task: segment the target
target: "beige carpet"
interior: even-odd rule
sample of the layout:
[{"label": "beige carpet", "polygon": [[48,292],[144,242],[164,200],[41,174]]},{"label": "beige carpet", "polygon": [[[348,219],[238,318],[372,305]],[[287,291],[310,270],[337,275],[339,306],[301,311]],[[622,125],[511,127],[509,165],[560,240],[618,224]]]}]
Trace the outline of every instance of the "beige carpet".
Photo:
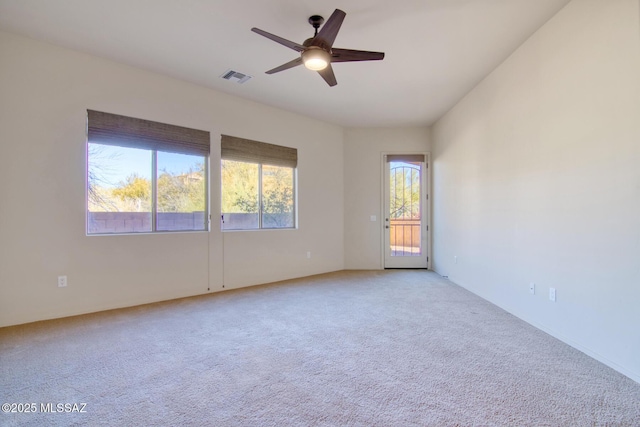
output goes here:
[{"label": "beige carpet", "polygon": [[[640,385],[429,271],[339,272],[265,286],[59,320],[0,329],[0,403],[36,403],[36,413],[0,413],[0,425],[182,426],[640,426]],[[42,413],[40,404],[70,403],[64,410],[84,409],[85,413]]]}]

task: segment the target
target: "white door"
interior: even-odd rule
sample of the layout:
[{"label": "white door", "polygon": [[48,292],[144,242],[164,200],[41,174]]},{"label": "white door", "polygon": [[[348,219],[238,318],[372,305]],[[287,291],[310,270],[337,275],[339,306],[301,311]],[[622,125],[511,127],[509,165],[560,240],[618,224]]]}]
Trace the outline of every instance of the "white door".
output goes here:
[{"label": "white door", "polygon": [[389,155],[384,156],[385,179],[384,184],[384,196],[385,200],[384,213],[385,254],[384,263],[385,268],[428,268],[427,237],[427,190],[426,156],[422,154]]}]

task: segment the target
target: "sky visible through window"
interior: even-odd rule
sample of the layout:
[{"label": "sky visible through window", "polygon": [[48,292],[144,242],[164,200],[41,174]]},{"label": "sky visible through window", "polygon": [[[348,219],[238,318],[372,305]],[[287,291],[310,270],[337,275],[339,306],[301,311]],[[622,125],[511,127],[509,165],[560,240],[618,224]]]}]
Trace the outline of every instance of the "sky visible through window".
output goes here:
[{"label": "sky visible through window", "polygon": [[[151,180],[151,151],[147,150],[89,143],[89,155],[90,167],[98,173],[102,185],[108,188],[115,188],[133,174],[146,179]],[[167,172],[172,175],[185,174],[199,169],[198,161],[194,162],[194,156],[163,152],[158,152],[158,163],[162,169],[158,172]]]}]

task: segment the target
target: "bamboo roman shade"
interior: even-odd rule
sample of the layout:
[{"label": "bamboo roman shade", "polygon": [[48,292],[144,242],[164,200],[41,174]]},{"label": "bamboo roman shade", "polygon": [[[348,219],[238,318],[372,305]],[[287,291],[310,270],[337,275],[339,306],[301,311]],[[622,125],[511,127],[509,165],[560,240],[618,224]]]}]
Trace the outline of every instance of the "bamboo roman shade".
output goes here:
[{"label": "bamboo roman shade", "polygon": [[396,162],[417,163],[421,163],[425,162],[425,156],[421,154],[404,154],[400,155],[386,155],[386,162]]},{"label": "bamboo roman shade", "polygon": [[222,135],[221,144],[221,158],[224,160],[229,160],[263,164],[296,168],[297,166],[297,149],[225,135]]},{"label": "bamboo roman shade", "polygon": [[193,155],[208,156],[210,152],[210,132],[146,120],[91,110],[87,110],[88,116],[88,142],[132,148],[137,148]]}]

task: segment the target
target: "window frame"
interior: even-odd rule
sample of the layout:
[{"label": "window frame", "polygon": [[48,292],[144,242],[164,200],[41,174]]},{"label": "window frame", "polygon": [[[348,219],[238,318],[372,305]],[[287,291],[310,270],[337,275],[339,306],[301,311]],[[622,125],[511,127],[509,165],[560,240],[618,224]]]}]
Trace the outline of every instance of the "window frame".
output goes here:
[{"label": "window frame", "polygon": [[[258,210],[258,227],[254,228],[224,228],[224,212],[221,212],[221,219],[220,226],[222,232],[247,231],[274,230],[294,230],[298,228],[297,197],[297,168],[293,167],[290,167],[292,171],[292,178],[291,185],[293,194],[292,195],[292,227],[264,227],[263,224],[263,183],[263,166],[289,167],[288,166],[271,165],[266,163],[246,162],[237,160],[221,159],[221,171],[222,169],[222,163],[226,160],[232,161],[240,163],[254,164],[258,166],[258,180],[257,184],[258,192],[258,198],[257,202]],[[220,195],[222,200],[224,190],[223,187],[223,181],[221,178],[221,191]]]},{"label": "window frame", "polygon": [[[221,139],[221,174],[223,170],[223,162],[230,161],[248,164],[258,165],[258,179],[256,183],[258,190],[257,210],[258,216],[258,228],[224,228],[224,213],[221,206],[220,226],[222,232],[234,231],[279,230],[290,230],[298,228],[298,185],[297,181],[298,171],[297,167],[298,157],[297,149],[278,145],[231,136],[222,134]],[[290,168],[292,172],[291,188],[292,192],[292,227],[264,227],[263,214],[264,216],[263,166]],[[221,178],[221,201],[224,197],[224,184]]]},{"label": "window frame", "polygon": [[[210,196],[210,132],[168,124],[91,110],[87,110],[87,136],[85,144],[86,153],[85,190],[85,232],[87,236],[135,235],[142,234],[182,233],[210,232],[211,219]],[[139,231],[107,232],[90,232],[89,190],[90,144],[131,148],[149,151],[151,155],[151,211],[151,230]],[[158,152],[164,153],[197,156],[201,156],[203,161],[204,207],[202,229],[180,229],[170,230],[158,229]]]}]

